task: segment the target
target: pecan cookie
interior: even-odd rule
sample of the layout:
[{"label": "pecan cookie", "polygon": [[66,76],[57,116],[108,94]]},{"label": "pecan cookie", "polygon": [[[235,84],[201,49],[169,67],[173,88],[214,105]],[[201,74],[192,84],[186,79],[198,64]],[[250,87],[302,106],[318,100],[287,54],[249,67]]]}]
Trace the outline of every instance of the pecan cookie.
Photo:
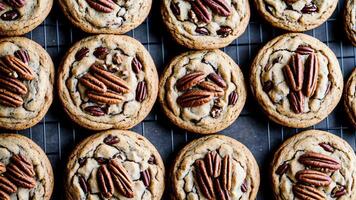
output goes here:
[{"label": "pecan cookie", "polygon": [[173,193],[173,199],[181,200],[188,199],[192,200],[205,199],[228,199],[235,200],[239,199],[248,200],[255,200],[260,183],[259,170],[256,160],[250,151],[244,145],[232,138],[221,135],[211,135],[192,141],[179,152],[172,169],[171,174]]},{"label": "pecan cookie", "polygon": [[337,105],[342,95],[343,85],[343,79],[337,58],[331,50],[324,44],[315,38],[301,33],[293,33],[280,36],[267,43],[260,51],[252,64],[250,77],[252,92],[263,109],[270,119],[282,125],[290,127],[299,128],[309,127],[318,123],[324,119]]},{"label": "pecan cookie", "polygon": [[158,86],[158,75],[153,60],[145,48],[136,40],[128,36],[106,35],[97,35],[82,40],[78,42],[69,50],[64,59],[60,68],[58,77],[59,96],[66,111],[73,120],[83,127],[94,130],[104,130],[113,128],[128,129],[134,126],[143,120],[148,114],[152,108],[157,96]]},{"label": "pecan cookie", "polygon": [[346,0],[345,3],[344,20],[344,25],[347,36],[354,46],[356,46],[356,1],[354,0]]},{"label": "pecan cookie", "polygon": [[196,49],[212,49],[224,47],[231,43],[235,39],[241,35],[245,30],[248,24],[250,17],[250,9],[248,0],[163,0],[161,10],[164,21],[174,39],[180,44],[189,48]]},{"label": "pecan cookie", "polygon": [[86,32],[93,33],[123,34],[137,27],[145,20],[149,13],[151,8],[152,0],[59,0],[59,3],[64,13],[71,22],[76,26]]},{"label": "pecan cookie", "polygon": [[45,50],[38,44],[33,41],[26,38],[17,37],[0,39],[0,124],[0,128],[15,130],[22,130],[33,126],[39,122],[44,116],[48,110],[52,102],[53,96],[54,68],[51,58]]},{"label": "pecan cookie", "polygon": [[165,184],[164,180],[165,170],[163,162],[158,152],[155,148],[147,139],[142,136],[130,131],[116,130],[111,130],[96,134],[86,139],[79,144],[71,154],[67,168],[66,191],[66,196],[68,200],[101,199],[125,199],[160,200],[164,190]]},{"label": "pecan cookie", "polygon": [[279,28],[294,32],[300,32],[310,30],[319,26],[327,20],[332,14],[336,8],[339,0],[254,0],[256,5],[257,9],[264,19],[272,25]]},{"label": "pecan cookie", "polygon": [[246,89],[243,75],[238,66],[228,55],[219,50],[208,50],[204,51],[195,51],[183,53],[172,60],[161,77],[159,95],[159,100],[165,113],[172,122],[179,127],[192,132],[204,134],[214,133],[224,129],[233,123],[239,115],[246,101]]},{"label": "pecan cookie", "polygon": [[309,200],[343,199],[347,200],[356,199],[356,187],[355,183],[356,177],[356,156],[351,146],[344,140],[328,132],[316,130],[308,130],[300,133],[285,141],[275,154],[271,171],[274,196],[276,200],[295,199]]},{"label": "pecan cookie", "polygon": [[31,0],[0,0],[0,35],[13,36],[17,36],[25,34],[31,31],[44,21],[47,16],[52,8],[53,0],[39,0],[35,1]]},{"label": "pecan cookie", "polygon": [[49,200],[52,194],[54,181],[52,167],[46,155],[38,145],[37,145],[31,140],[23,136],[15,134],[0,134],[0,199],[4,200],[17,199],[26,199]]},{"label": "pecan cookie", "polygon": [[344,92],[344,102],[345,110],[347,113],[351,123],[355,128],[356,126],[356,68],[354,68],[352,73],[349,78],[346,84]]}]

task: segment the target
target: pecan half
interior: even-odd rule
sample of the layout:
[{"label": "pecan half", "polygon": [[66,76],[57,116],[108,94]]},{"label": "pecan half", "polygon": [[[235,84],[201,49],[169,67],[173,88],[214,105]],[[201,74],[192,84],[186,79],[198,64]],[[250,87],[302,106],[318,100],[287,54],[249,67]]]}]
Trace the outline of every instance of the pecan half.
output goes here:
[{"label": "pecan half", "polygon": [[146,99],[147,95],[147,86],[145,82],[144,81],[140,81],[137,86],[136,91],[136,101],[141,102],[142,102]]},{"label": "pecan half", "polygon": [[86,74],[82,76],[79,80],[80,83],[89,89],[98,93],[103,93],[107,91],[107,87],[106,86],[103,82],[99,80],[91,74],[90,73],[86,73]]},{"label": "pecan half", "polygon": [[211,177],[208,175],[205,164],[203,160],[196,160],[195,163],[195,167],[196,171],[195,175],[198,186],[202,194],[208,199],[213,199],[214,195],[214,191],[213,184]]},{"label": "pecan half", "polygon": [[4,76],[0,75],[0,88],[2,88],[7,89],[7,90],[15,93],[16,94],[21,95],[25,95],[27,92],[28,91],[26,87],[22,82],[15,78]]},{"label": "pecan half", "polygon": [[291,91],[289,95],[288,94],[291,109],[292,109],[294,113],[299,114],[304,112],[304,102],[305,98],[302,92],[301,91],[295,92]]},{"label": "pecan half", "polygon": [[86,0],[90,7],[91,7],[96,10],[100,12],[109,13],[111,13],[115,8],[115,3],[111,0]]},{"label": "pecan half", "polygon": [[0,104],[5,106],[12,107],[19,107],[23,104],[23,100],[20,96],[5,89],[0,88]]},{"label": "pecan half", "polygon": [[9,179],[17,186],[30,189],[36,186],[36,180],[34,179],[35,173],[32,163],[23,156],[19,154],[20,155],[15,155],[11,157],[11,162],[7,166],[7,170],[6,174]]},{"label": "pecan half", "polygon": [[263,85],[263,91],[265,91],[267,93],[271,91],[274,87],[274,83],[270,80],[268,81],[266,81]]},{"label": "pecan half", "polygon": [[77,50],[77,53],[75,55],[75,59],[78,61],[82,60],[89,52],[89,49],[86,47],[81,48],[78,52]]},{"label": "pecan half", "polygon": [[320,186],[325,187],[329,185],[330,185],[331,181],[332,181],[330,177],[324,173],[314,170],[302,170],[296,173],[296,179],[300,182],[320,187]]},{"label": "pecan half", "polygon": [[226,82],[225,82],[219,74],[215,73],[210,73],[207,78],[209,79],[222,88],[226,88],[227,86]]},{"label": "pecan half", "polygon": [[221,182],[222,188],[228,191],[231,189],[232,182],[231,184],[232,178],[232,167],[230,155],[226,155],[223,159],[221,167]]},{"label": "pecan half", "polygon": [[95,77],[102,82],[109,88],[114,91],[120,93],[128,93],[130,89],[127,83],[119,77],[107,71],[101,66],[97,64],[93,64],[90,68],[90,69]]},{"label": "pecan half", "polygon": [[209,114],[210,114],[211,117],[216,118],[220,116],[223,110],[221,107],[214,105],[211,110]]},{"label": "pecan half", "polygon": [[346,194],[347,192],[346,188],[344,187],[346,186],[336,186],[332,191],[331,193],[331,197],[334,198],[338,198]]},{"label": "pecan half", "polygon": [[216,31],[217,35],[219,35],[219,36],[224,38],[229,36],[232,32],[232,28],[227,26],[221,26],[219,30]]},{"label": "pecan half", "polygon": [[294,3],[300,0],[283,0],[287,3]]},{"label": "pecan half", "polygon": [[4,72],[6,74],[12,74],[13,70],[14,71],[18,74],[20,78],[22,78],[26,80],[31,80],[35,78],[35,76],[33,70],[25,63],[21,60],[11,55],[7,55],[2,58],[2,60],[4,64],[5,65],[0,67],[0,71]]},{"label": "pecan half", "polygon": [[216,151],[211,151],[206,155],[204,159],[207,172],[208,175],[214,178],[216,178],[220,176],[221,170],[221,159],[219,155]]},{"label": "pecan half", "polygon": [[204,73],[200,71],[195,71],[197,72],[192,72],[183,76],[182,78],[178,79],[176,83],[176,88],[179,90],[177,91],[181,91],[185,90],[190,89],[199,83],[205,78],[205,74]]},{"label": "pecan half", "polygon": [[0,174],[4,173],[5,171],[6,173],[6,167],[4,163],[0,162]]},{"label": "pecan half", "polygon": [[20,8],[24,6],[26,2],[24,1],[26,0],[6,0],[6,1],[9,5],[13,7]]},{"label": "pecan half", "polygon": [[326,143],[319,143],[319,147],[320,146],[326,151],[333,153],[334,151],[334,146],[333,148],[330,144]]},{"label": "pecan half", "polygon": [[277,168],[276,173],[276,174],[281,175],[285,174],[290,168],[290,164],[286,163],[285,163],[281,165]]},{"label": "pecan half", "polygon": [[200,34],[203,35],[209,35],[209,30],[204,27],[197,27],[195,30],[195,32]]},{"label": "pecan half", "polygon": [[141,62],[135,57],[132,61],[132,70],[137,74],[141,71],[143,67]]},{"label": "pecan half", "polygon": [[227,16],[231,15],[231,9],[230,7],[225,0],[204,0],[204,1],[206,4],[211,10],[219,15],[227,17]]},{"label": "pecan half", "polygon": [[284,76],[287,83],[292,91],[299,91],[302,89],[303,85],[303,78],[304,80],[303,74],[303,65],[301,60],[301,56],[298,54],[294,54],[291,58],[290,63],[283,68]]},{"label": "pecan half", "polygon": [[311,97],[315,93],[317,86],[318,77],[319,71],[319,63],[317,58],[315,54],[313,53],[311,54],[310,54],[306,62],[305,71],[305,76],[304,74],[305,79],[303,91],[305,96],[307,97]]},{"label": "pecan half", "polygon": [[238,99],[238,95],[236,91],[232,91],[234,92],[230,93],[228,103],[230,105],[235,105],[237,103]]},{"label": "pecan half", "polygon": [[88,188],[88,184],[84,177],[80,175],[78,175],[78,181],[80,186],[85,194],[87,194],[89,190]]},{"label": "pecan half", "polygon": [[113,160],[110,160],[108,166],[110,170],[111,176],[112,174],[112,179],[116,187],[116,188],[119,192],[121,194],[126,197],[130,198],[134,197],[133,188],[133,182],[128,174],[126,170],[121,164],[120,162],[115,159],[111,159]]},{"label": "pecan half", "polygon": [[294,195],[302,200],[326,200],[325,194],[320,191],[317,189],[311,186],[304,185],[300,184],[297,184],[293,186],[293,191]]},{"label": "pecan half", "polygon": [[245,193],[248,191],[248,184],[246,179],[245,179],[241,186],[241,190],[244,194]]},{"label": "pecan half", "polygon": [[317,8],[316,4],[312,3],[310,4],[305,5],[305,7],[300,11],[305,14],[310,14],[318,11],[318,6]]},{"label": "pecan half", "polygon": [[87,91],[87,94],[88,98],[95,102],[105,104],[111,105],[116,104],[118,104],[124,100],[125,98],[121,95],[112,91],[108,91],[103,93],[98,93],[91,91]]},{"label": "pecan half", "polygon": [[304,55],[308,55],[309,54],[314,53],[314,49],[308,46],[304,45],[299,45],[297,49],[296,48],[296,53]]},{"label": "pecan half", "polygon": [[223,96],[224,94],[224,90],[220,87],[214,83],[208,81],[204,81],[200,83],[199,82],[199,87],[214,94],[214,96],[219,97]]},{"label": "pecan half", "polygon": [[27,50],[18,50],[14,52],[14,56],[21,60],[22,61],[26,64],[28,64],[30,60],[30,57]]},{"label": "pecan half", "polygon": [[110,134],[111,135],[109,135],[106,137],[105,138],[103,141],[105,144],[110,145],[116,144],[120,141],[118,137],[116,136],[114,136]]},{"label": "pecan half", "polygon": [[5,192],[4,192],[0,190],[0,199],[3,200],[11,200],[10,196]]},{"label": "pecan half", "polygon": [[18,19],[20,15],[18,11],[16,10],[10,10],[8,11],[7,11],[0,16],[1,19],[5,21],[9,21],[16,20]]},{"label": "pecan half", "polygon": [[6,5],[4,3],[0,2],[0,11],[2,11],[6,9]]},{"label": "pecan half", "polygon": [[178,16],[179,14],[180,16],[180,9],[177,3],[174,3],[172,0],[170,7],[174,15]]},{"label": "pecan half", "polygon": [[222,187],[222,185],[219,179],[214,179],[214,187],[217,198],[217,199],[222,200],[230,200],[230,196],[228,191]]},{"label": "pecan half", "polygon": [[107,165],[101,165],[98,170],[97,175],[97,179],[100,190],[101,193],[104,198],[111,198],[114,192],[114,187],[112,178],[108,169]]},{"label": "pecan half", "polygon": [[297,160],[301,163],[307,166],[314,168],[318,168],[325,169],[329,171],[335,171],[340,169],[341,167],[341,166],[340,162],[330,157],[323,154],[318,153],[314,152],[308,152],[304,154]]},{"label": "pecan half", "polygon": [[214,96],[211,92],[199,90],[189,90],[177,98],[177,103],[182,107],[195,107],[200,106],[207,103],[211,101]]},{"label": "pecan half", "polygon": [[203,4],[202,0],[194,0],[190,2],[192,3],[191,4],[193,12],[194,12],[199,20],[203,22],[207,23],[211,21],[212,17],[206,6]]},{"label": "pecan half", "polygon": [[140,173],[140,178],[146,187],[148,187],[150,185],[151,177],[150,173],[148,169],[145,170]]},{"label": "pecan half", "polygon": [[14,193],[18,190],[17,189],[16,185],[15,185],[9,181],[6,177],[2,176],[0,176],[0,190],[7,193],[8,194]]},{"label": "pecan half", "polygon": [[[104,60],[109,53],[109,49],[105,47],[98,47],[94,50],[93,55],[99,59]],[[106,0],[98,0],[101,1],[108,1]],[[112,0],[108,0],[110,1]]]},{"label": "pecan half", "polygon": [[90,115],[95,116],[104,116],[106,113],[104,109],[102,107],[98,106],[87,106],[89,107],[85,107],[84,110],[85,111],[89,113]]}]

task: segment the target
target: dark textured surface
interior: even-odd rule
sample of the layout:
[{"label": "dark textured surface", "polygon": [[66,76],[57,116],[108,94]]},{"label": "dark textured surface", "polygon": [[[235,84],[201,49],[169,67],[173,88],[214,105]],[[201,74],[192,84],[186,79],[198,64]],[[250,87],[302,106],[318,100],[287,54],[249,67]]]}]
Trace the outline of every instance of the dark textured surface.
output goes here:
[{"label": "dark textured surface", "polygon": [[[272,158],[273,153],[282,141],[302,130],[285,128],[269,121],[259,108],[251,95],[249,93],[247,103],[241,115],[236,122],[222,133],[237,139],[248,147],[256,157],[261,170],[261,185],[258,200],[272,200],[269,184],[268,175],[269,162]],[[64,199],[63,192],[63,181],[65,165],[70,152],[78,142],[92,133],[73,124],[66,115],[60,105],[56,94],[54,102],[45,118],[33,128],[17,132],[31,138],[44,149],[51,161],[55,172],[55,188],[53,199]],[[147,118],[133,129],[147,137],[157,148],[162,156],[168,169],[178,150],[182,148],[187,142],[200,136],[175,128],[160,111],[157,104],[154,109]],[[56,4],[50,15],[43,24],[26,36],[43,45],[52,57],[57,69],[65,52],[72,44],[88,35],[75,28],[69,23],[61,12]],[[149,18],[135,30],[128,33],[144,44],[151,54],[160,73],[172,57],[186,50],[173,42],[167,34],[160,17],[159,0],[154,0],[154,4]],[[252,9],[252,15],[250,23],[246,32],[229,46],[223,49],[227,53],[239,64],[247,79],[250,65],[259,48],[268,41],[284,32],[275,29],[261,20],[256,11]],[[307,33],[326,43],[336,53],[345,78],[347,78],[356,64],[356,48],[352,47],[346,39],[342,26],[342,13],[344,0],[341,0],[336,11],[330,19],[320,27]],[[347,140],[354,149],[356,141],[355,131],[349,127],[342,104],[339,104],[336,110],[326,119],[313,128],[329,131]]]}]

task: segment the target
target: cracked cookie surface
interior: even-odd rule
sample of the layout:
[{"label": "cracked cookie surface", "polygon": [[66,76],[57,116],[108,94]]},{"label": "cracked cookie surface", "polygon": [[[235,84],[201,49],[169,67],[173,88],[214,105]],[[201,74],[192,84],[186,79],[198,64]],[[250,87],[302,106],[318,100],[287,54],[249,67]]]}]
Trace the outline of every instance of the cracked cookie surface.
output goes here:
[{"label": "cracked cookie surface", "polygon": [[354,46],[356,46],[356,1],[354,0],[346,0],[345,4],[344,19],[344,25],[347,36]]},{"label": "cracked cookie surface", "polygon": [[0,127],[2,128],[14,130],[22,130],[33,126],[39,122],[44,116],[52,103],[53,97],[54,67],[51,59],[47,52],[38,44],[33,41],[26,38],[17,37],[0,39],[0,74],[1,78],[0,85]]},{"label": "cracked cookie surface", "polygon": [[344,97],[344,102],[345,110],[347,113],[351,123],[355,128],[356,126],[356,68],[354,68],[345,86]]},{"label": "cracked cookie surface", "polygon": [[58,84],[60,98],[65,110],[69,115],[73,121],[86,128],[94,130],[104,130],[112,128],[128,129],[134,126],[143,120],[148,114],[152,108],[157,96],[158,86],[158,77],[155,65],[150,55],[144,47],[136,40],[127,36],[105,35],[99,35],[86,38],[76,43],[68,52],[63,60],[59,73]]},{"label": "cracked cookie surface", "polygon": [[332,14],[337,7],[338,1],[336,0],[331,1],[329,0],[255,0],[255,3],[259,12],[265,20],[271,24],[276,27],[295,32],[300,32],[310,30],[319,26],[327,20]]},{"label": "cracked cookie surface", "polygon": [[276,200],[289,199],[308,199],[323,199],[327,200],[340,199],[356,199],[355,189],[356,171],[355,172],[356,159],[355,154],[351,146],[344,140],[328,132],[316,130],[308,130],[300,133],[292,137],[283,143],[276,153],[273,160],[271,173],[274,196]]},{"label": "cracked cookie surface", "polygon": [[52,7],[53,0],[39,0],[35,1],[27,0],[0,0],[0,35],[11,36],[19,36],[27,33],[31,31],[43,22],[49,13]]},{"label": "cracked cookie surface", "polygon": [[246,89],[243,75],[238,66],[228,55],[219,50],[208,50],[206,51],[195,51],[183,53],[172,60],[162,75],[160,83],[159,100],[165,113],[175,125],[192,132],[204,134],[214,133],[226,128],[234,122],[239,115],[246,101]]},{"label": "cracked cookie surface", "polygon": [[192,141],[179,152],[175,160],[171,173],[172,185],[173,191],[172,198],[179,200],[187,199],[196,200],[210,199],[255,200],[260,182],[259,169],[255,159],[250,151],[244,145],[232,138],[221,135],[211,135]]},{"label": "cracked cookie surface", "polygon": [[[1,197],[7,196],[8,199],[24,199],[45,200],[49,200],[52,194],[54,181],[52,167],[46,155],[40,147],[31,140],[23,136],[15,134],[0,134],[0,179],[1,179],[0,188]],[[6,189],[6,185],[11,187],[13,190]],[[20,173],[14,173],[14,170],[18,172]],[[28,172],[31,172],[29,177]]]},{"label": "cracked cookie surface", "polygon": [[[66,194],[67,199],[71,200],[88,199],[92,200],[105,198],[106,199],[126,199],[157,200],[161,199],[165,185],[164,178],[165,170],[163,162],[158,152],[155,148],[147,139],[142,136],[130,131],[115,130],[111,130],[96,134],[86,139],[79,144],[72,153],[67,165]],[[123,183],[126,187],[122,187],[119,183]],[[120,176],[116,176],[118,171],[120,171]],[[103,179],[105,184],[103,185]]]},{"label": "cracked cookie surface", "polygon": [[250,9],[248,0],[192,0],[188,1],[182,0],[164,0],[162,3],[161,10],[164,21],[174,39],[180,44],[189,48],[196,49],[211,49],[220,48],[226,46],[243,33],[247,27],[250,17]]},{"label": "cracked cookie surface", "polygon": [[331,50],[324,44],[318,40],[308,35],[298,33],[281,35],[269,42],[260,50],[253,63],[251,69],[250,77],[252,92],[268,117],[275,122],[285,126],[299,128],[308,127],[316,124],[323,120],[337,105],[342,95],[343,87],[343,79],[337,58]]},{"label": "cracked cookie surface", "polygon": [[145,20],[149,13],[152,5],[152,0],[59,0],[59,3],[64,13],[73,24],[86,32],[93,33],[123,34],[137,27]]}]

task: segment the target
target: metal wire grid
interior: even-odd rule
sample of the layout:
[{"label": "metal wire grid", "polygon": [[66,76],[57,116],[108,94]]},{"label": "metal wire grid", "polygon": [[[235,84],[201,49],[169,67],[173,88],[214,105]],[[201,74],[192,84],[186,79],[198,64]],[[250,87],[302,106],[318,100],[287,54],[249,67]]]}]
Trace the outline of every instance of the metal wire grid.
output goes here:
[{"label": "metal wire grid", "polygon": [[[269,121],[263,114],[250,94],[246,105],[238,120],[230,127],[221,133],[235,138],[245,144],[252,152],[258,161],[261,171],[261,183],[260,190],[257,200],[268,200],[272,198],[269,187],[268,172],[269,164],[275,150],[283,140],[301,131],[301,129],[286,128]],[[32,139],[43,148],[52,163],[55,174],[55,190],[52,199],[64,199],[63,192],[63,181],[65,165],[70,152],[78,142],[93,133],[79,127],[71,122],[63,111],[56,95],[53,104],[46,116],[40,123],[29,129],[17,132]],[[157,147],[163,158],[168,169],[175,155],[187,142],[200,136],[176,128],[171,124],[167,124],[167,118],[161,114],[158,104],[142,123],[131,129],[145,136]],[[50,54],[57,68],[65,52],[72,44],[88,35],[73,27],[64,16],[56,4],[49,16],[38,28],[25,36],[39,42]],[[160,73],[172,57],[186,50],[173,42],[165,30],[161,20],[159,6],[160,0],[154,0],[151,14],[143,24],[127,34],[137,39],[148,49],[154,59]],[[275,29],[263,22],[252,6],[250,23],[245,33],[230,45],[223,49],[229,55],[239,64],[247,80],[250,63],[259,49],[265,43],[283,32]],[[346,80],[352,70],[356,65],[356,48],[351,46],[347,40],[342,28],[342,13],[344,0],[340,0],[337,9],[331,18],[320,27],[306,33],[326,43],[336,54]],[[312,128],[329,131],[345,139],[355,150],[356,142],[355,130],[351,129],[347,121],[341,103],[330,116],[320,123]]]}]

